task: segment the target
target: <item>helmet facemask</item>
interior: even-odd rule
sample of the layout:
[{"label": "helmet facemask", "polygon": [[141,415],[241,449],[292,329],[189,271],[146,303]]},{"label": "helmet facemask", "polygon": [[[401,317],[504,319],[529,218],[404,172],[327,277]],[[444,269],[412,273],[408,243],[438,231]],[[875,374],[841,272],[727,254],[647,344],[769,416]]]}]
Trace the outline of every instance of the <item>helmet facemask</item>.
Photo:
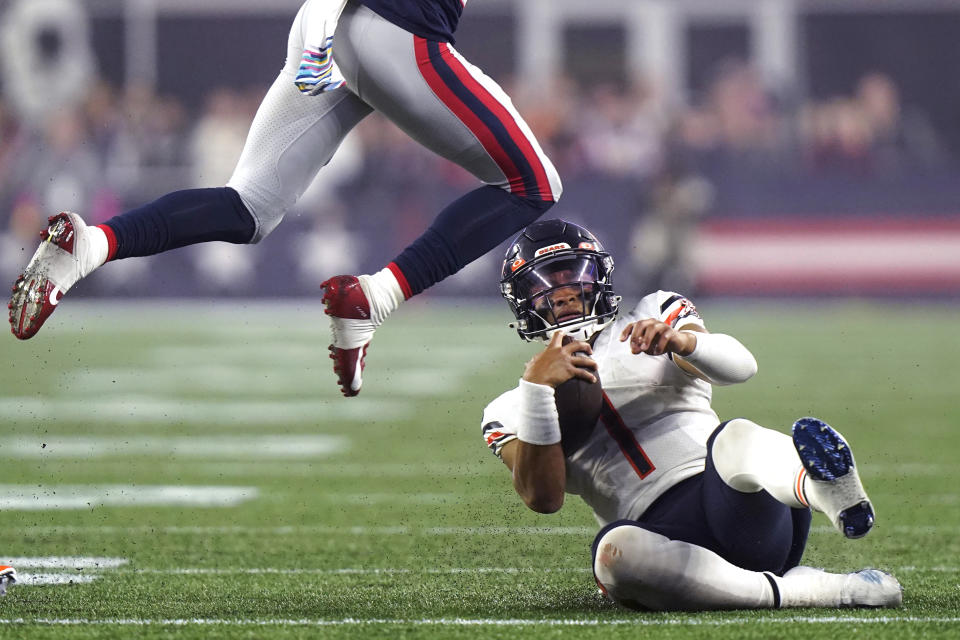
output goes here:
[{"label": "helmet facemask", "polygon": [[586,250],[573,250],[534,260],[519,269],[501,284],[501,290],[518,320],[514,325],[521,337],[527,340],[548,340],[558,329],[578,339],[587,340],[613,320],[616,315],[618,298],[614,295],[608,277],[613,268],[612,260],[608,255]]}]

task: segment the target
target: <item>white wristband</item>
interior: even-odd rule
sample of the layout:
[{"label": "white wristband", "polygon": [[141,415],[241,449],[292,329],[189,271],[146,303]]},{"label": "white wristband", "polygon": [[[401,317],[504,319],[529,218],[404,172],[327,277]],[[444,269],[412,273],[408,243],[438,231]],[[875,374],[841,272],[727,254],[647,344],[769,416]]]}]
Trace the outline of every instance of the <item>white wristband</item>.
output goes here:
[{"label": "white wristband", "polygon": [[716,333],[690,332],[696,336],[696,346],[693,352],[686,356],[680,356],[708,378],[711,383],[719,385],[735,384],[746,381],[757,372],[757,362],[749,350],[736,339],[728,335]]},{"label": "white wristband", "polygon": [[536,445],[547,445],[559,443],[561,438],[558,414],[555,401],[554,390],[551,386],[532,383],[522,379],[519,385],[521,400],[517,436],[520,441]]}]

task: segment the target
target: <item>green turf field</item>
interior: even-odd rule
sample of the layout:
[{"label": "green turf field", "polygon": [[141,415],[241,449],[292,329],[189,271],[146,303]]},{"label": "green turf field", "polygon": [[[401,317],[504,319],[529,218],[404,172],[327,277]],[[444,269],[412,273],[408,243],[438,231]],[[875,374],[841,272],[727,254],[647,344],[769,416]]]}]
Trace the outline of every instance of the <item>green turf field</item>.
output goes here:
[{"label": "green turf field", "polygon": [[786,432],[795,418],[814,414],[836,425],[851,441],[878,512],[878,524],[867,539],[848,542],[817,515],[804,563],[839,571],[874,566],[895,572],[906,588],[900,610],[798,610],[693,614],[636,614],[599,598],[589,570],[589,546],[596,528],[590,512],[573,497],[557,515],[528,512],[513,493],[505,467],[486,450],[479,433],[480,414],[488,400],[515,382],[535,347],[522,344],[507,327],[507,309],[420,302],[403,309],[379,332],[369,354],[364,392],[357,399],[340,398],[327,357],[327,324],[319,306],[163,304],[95,308],[74,302],[58,312],[41,334],[27,343],[0,337],[0,564],[14,563],[22,579],[0,602],[0,638],[404,637],[736,638],[960,638],[960,385],[960,308],[834,303],[700,304],[709,328],[739,336],[757,355],[761,372],[748,384],[716,390],[715,405],[724,419],[741,415]]}]

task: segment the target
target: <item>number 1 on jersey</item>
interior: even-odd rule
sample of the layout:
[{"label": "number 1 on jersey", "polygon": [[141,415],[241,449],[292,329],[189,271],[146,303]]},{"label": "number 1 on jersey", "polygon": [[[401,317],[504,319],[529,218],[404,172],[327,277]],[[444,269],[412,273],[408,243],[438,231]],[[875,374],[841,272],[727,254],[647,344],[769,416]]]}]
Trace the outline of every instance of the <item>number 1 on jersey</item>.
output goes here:
[{"label": "number 1 on jersey", "polygon": [[604,392],[601,413],[601,419],[608,433],[617,443],[622,452],[638,475],[642,479],[650,475],[656,468],[650,460],[647,455],[614,407],[608,396]]}]

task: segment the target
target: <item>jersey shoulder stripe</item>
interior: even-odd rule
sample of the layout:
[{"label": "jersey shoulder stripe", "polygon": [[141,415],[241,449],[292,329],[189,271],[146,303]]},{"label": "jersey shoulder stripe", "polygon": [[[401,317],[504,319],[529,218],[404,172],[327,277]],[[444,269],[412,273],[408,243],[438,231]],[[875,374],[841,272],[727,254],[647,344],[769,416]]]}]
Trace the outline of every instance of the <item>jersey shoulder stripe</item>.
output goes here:
[{"label": "jersey shoulder stripe", "polygon": [[660,309],[661,313],[665,313],[675,302],[683,298],[680,294],[672,294],[660,305]]},{"label": "jersey shoulder stripe", "polygon": [[494,421],[483,425],[483,436],[487,445],[496,456],[500,457],[503,446],[508,442],[516,438],[516,435],[506,431],[501,423],[497,421]]},{"label": "jersey shoulder stripe", "polygon": [[694,320],[698,324],[702,324],[702,319],[695,306],[690,300],[678,294],[671,294],[660,306],[660,320],[673,327],[679,326],[681,320],[690,319]]}]

